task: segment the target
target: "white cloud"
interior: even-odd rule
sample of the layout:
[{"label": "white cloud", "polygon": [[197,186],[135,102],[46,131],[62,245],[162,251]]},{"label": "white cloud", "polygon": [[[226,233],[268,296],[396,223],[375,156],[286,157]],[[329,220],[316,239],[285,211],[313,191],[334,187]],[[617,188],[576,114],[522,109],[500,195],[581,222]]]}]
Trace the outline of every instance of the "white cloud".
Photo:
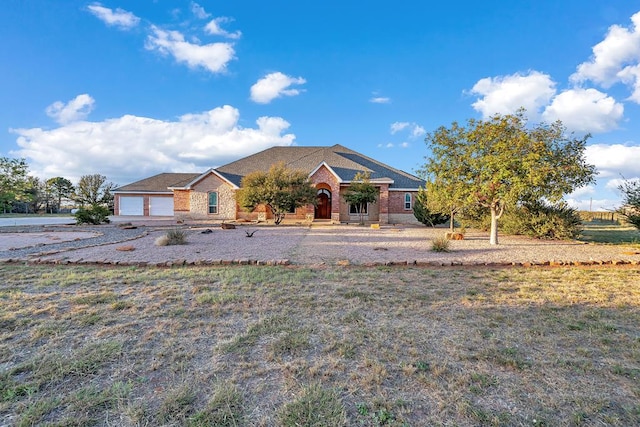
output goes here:
[{"label": "white cloud", "polygon": [[394,134],[403,130],[409,127],[411,123],[407,122],[395,122],[391,124],[390,129],[391,134]]},{"label": "white cloud", "polygon": [[614,25],[610,27],[604,39],[593,47],[593,54],[590,60],[579,65],[576,72],[571,77],[572,81],[578,83],[590,80],[608,87],[620,80],[619,72],[629,65],[637,65],[640,58],[640,11],[631,17],[632,24],[632,28],[626,28],[618,25]]},{"label": "white cloud", "polygon": [[275,72],[267,75],[255,83],[251,88],[251,100],[257,103],[265,104],[270,103],[273,99],[285,96],[294,96],[299,94],[302,90],[294,89],[287,89],[292,85],[300,85],[306,83],[305,79],[301,77],[293,78],[295,77],[288,76],[280,72]]},{"label": "white cloud", "polygon": [[95,100],[87,94],[81,94],[71,100],[66,104],[60,101],[55,102],[46,108],[45,112],[57,122],[64,125],[72,122],[85,119],[94,108]]},{"label": "white cloud", "polygon": [[232,39],[239,39],[242,35],[241,31],[229,32],[223,29],[220,24],[229,22],[233,21],[227,17],[219,17],[212,20],[205,26],[205,30],[208,34],[220,36]]},{"label": "white cloud", "polygon": [[471,94],[481,96],[478,100],[472,104],[473,108],[487,118],[497,114],[510,114],[522,107],[526,108],[528,117],[535,117],[541,107],[545,106],[556,93],[555,84],[551,79],[549,75],[535,71],[531,71],[525,75],[518,73],[511,75],[483,78],[476,83],[471,90]]},{"label": "white cloud", "polygon": [[620,199],[608,198],[579,198],[567,197],[565,200],[569,206],[580,211],[590,211],[597,212],[610,211],[620,206]]},{"label": "white cloud", "polygon": [[616,102],[615,99],[595,89],[583,89],[577,88],[562,92],[555,97],[542,115],[543,119],[548,122],[559,120],[570,130],[581,132],[592,132],[596,133],[609,131],[615,129],[623,116],[624,108],[622,104]]},{"label": "white cloud", "polygon": [[405,122],[395,122],[390,125],[390,132],[392,135],[402,131],[407,130],[410,132],[410,138],[417,138],[422,136],[426,134],[426,130],[421,126],[415,123]]},{"label": "white cloud", "polygon": [[149,35],[145,44],[146,49],[150,50],[154,50],[166,55],[168,54],[174,57],[178,62],[185,63],[191,68],[196,68],[201,67],[213,73],[220,73],[225,71],[227,65],[234,57],[235,52],[231,43],[214,43],[202,45],[187,42],[182,34],[177,31],[166,31],[154,26],[151,27],[152,34]]},{"label": "white cloud", "polygon": [[372,103],[382,104],[386,104],[391,102],[391,99],[387,97],[373,97],[368,101]]},{"label": "white cloud", "polygon": [[633,88],[633,91],[631,95],[628,99],[636,103],[640,104],[640,65],[633,66],[628,66],[621,70],[618,74],[622,82]]},{"label": "white cloud", "polygon": [[629,144],[625,145],[619,144],[595,144],[587,146],[585,155],[587,162],[596,166],[599,178],[619,178],[623,176],[626,178],[632,178],[637,177],[640,173],[638,166],[640,163],[640,145],[635,145]]},{"label": "white cloud", "polygon": [[403,148],[407,148],[411,145],[407,142],[404,142],[399,145]]},{"label": "white cloud", "polygon": [[588,185],[581,188],[577,189],[568,196],[571,198],[578,198],[595,194],[596,190],[595,186],[591,185]]},{"label": "white cloud", "polygon": [[17,141],[19,148],[13,155],[27,158],[32,171],[38,176],[45,178],[62,175],[75,181],[83,174],[101,173],[121,185],[159,172],[180,172],[203,171],[210,167],[221,165],[272,146],[286,146],[294,144],[295,135],[286,132],[290,123],[279,117],[261,117],[256,120],[256,126],[247,128],[239,125],[240,114],[236,108],[226,105],[202,113],[186,114],[173,121],[168,121],[129,115],[97,122],[84,121],[71,123],[49,130],[39,128],[21,129],[11,129],[18,136]]},{"label": "white cloud", "polygon": [[90,12],[99,19],[109,26],[114,26],[123,29],[130,29],[138,25],[140,19],[132,13],[119,8],[118,7],[115,11],[109,8],[104,7],[99,3],[93,3],[87,7]]},{"label": "white cloud", "polygon": [[411,137],[416,138],[420,137],[426,134],[426,130],[423,127],[416,124],[414,124],[414,127],[411,133]]},{"label": "white cloud", "polygon": [[192,1],[191,6],[191,10],[194,16],[199,19],[205,19],[211,16],[211,14],[206,12],[204,8],[200,5]]}]

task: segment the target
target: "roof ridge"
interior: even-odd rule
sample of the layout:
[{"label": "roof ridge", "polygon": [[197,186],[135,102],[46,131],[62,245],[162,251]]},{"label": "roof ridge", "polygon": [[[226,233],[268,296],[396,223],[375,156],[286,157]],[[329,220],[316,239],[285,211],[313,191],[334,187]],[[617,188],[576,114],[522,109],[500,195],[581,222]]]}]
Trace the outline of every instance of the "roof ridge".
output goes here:
[{"label": "roof ridge", "polygon": [[315,146],[311,146],[309,147],[299,147],[302,148],[317,148],[317,149],[310,152],[295,159],[296,160],[291,160],[287,163],[285,163],[285,166],[295,162],[301,161],[300,160],[311,156],[320,151],[325,151],[327,147],[318,146],[314,147]]},{"label": "roof ridge", "polygon": [[[422,179],[417,176],[396,168],[387,164],[383,163],[364,154],[359,152],[356,152],[346,147],[342,147],[350,151],[376,164],[386,169],[388,169],[400,174],[408,178],[415,179]],[[335,144],[338,145],[340,144]],[[339,154],[341,153],[336,153]]]}]

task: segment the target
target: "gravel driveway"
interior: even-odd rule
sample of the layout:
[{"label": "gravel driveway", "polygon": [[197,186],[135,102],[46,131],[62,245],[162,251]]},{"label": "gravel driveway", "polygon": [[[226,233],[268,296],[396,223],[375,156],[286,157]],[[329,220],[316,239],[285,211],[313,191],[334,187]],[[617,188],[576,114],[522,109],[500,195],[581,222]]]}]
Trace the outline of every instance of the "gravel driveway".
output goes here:
[{"label": "gravel driveway", "polygon": [[[243,225],[232,230],[194,225],[181,227],[188,233],[186,245],[170,246],[155,246],[156,238],[166,233],[167,227],[140,227],[128,230],[112,225],[93,227],[48,227],[46,232],[50,239],[57,233],[66,233],[65,240],[72,237],[69,233],[85,233],[76,239],[11,250],[1,250],[4,247],[20,248],[20,236],[25,242],[27,235],[44,231],[36,229],[3,230],[0,236],[4,243],[0,248],[0,260],[66,263],[97,263],[143,265],[225,264],[372,265],[415,264],[422,265],[551,264],[640,264],[640,249],[631,247],[589,244],[571,241],[543,241],[514,236],[501,236],[500,245],[491,247],[488,242],[488,234],[468,233],[463,241],[451,241],[451,252],[441,253],[431,251],[431,239],[441,236],[446,230],[421,227],[398,227],[384,226],[378,229],[348,225],[320,226],[259,226]],[[252,237],[247,237],[247,231],[255,231]]]}]

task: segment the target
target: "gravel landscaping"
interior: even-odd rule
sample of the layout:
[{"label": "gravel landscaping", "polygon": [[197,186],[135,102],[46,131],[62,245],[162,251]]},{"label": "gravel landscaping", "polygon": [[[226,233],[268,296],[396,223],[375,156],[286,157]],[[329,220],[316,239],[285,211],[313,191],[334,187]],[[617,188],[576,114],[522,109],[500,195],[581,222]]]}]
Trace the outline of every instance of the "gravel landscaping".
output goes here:
[{"label": "gravel landscaping", "polygon": [[[187,245],[155,246],[154,241],[172,227],[166,226],[141,226],[131,229],[111,225],[97,226],[2,228],[1,233],[0,260],[17,262],[130,264],[136,265],[218,264],[377,265],[483,265],[516,264],[520,265],[607,264],[640,264],[640,249],[617,245],[600,245],[574,241],[552,241],[536,240],[518,236],[501,236],[499,246],[490,246],[486,233],[467,233],[464,240],[450,242],[450,252],[435,252],[431,250],[432,239],[443,235],[446,230],[421,227],[404,227],[384,226],[379,229],[349,225],[287,226],[242,225],[233,230],[224,230],[213,225],[180,225],[187,235]],[[246,234],[256,231],[251,237]]]}]

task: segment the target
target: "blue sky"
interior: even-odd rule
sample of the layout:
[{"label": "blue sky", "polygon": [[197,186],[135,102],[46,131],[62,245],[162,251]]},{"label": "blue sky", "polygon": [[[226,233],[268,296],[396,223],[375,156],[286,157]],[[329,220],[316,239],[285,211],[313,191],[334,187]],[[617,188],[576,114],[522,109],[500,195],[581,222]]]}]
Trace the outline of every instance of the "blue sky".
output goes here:
[{"label": "blue sky", "polygon": [[419,1],[226,1],[141,0],[137,1],[3,0],[0,16],[0,38],[5,42],[0,54],[0,94],[4,107],[0,119],[0,156],[27,158],[32,173],[43,178],[62,176],[75,180],[84,174],[99,173],[121,185],[161,172],[203,171],[275,145],[343,145],[413,174],[429,154],[423,138],[439,126],[526,108],[532,122],[561,120],[578,136],[591,132],[586,158],[599,169],[597,185],[582,189],[567,198],[577,208],[599,210],[617,207],[620,197],[615,189],[621,178],[640,178],[640,5],[627,1],[576,0],[524,2],[484,1],[433,2]]}]

